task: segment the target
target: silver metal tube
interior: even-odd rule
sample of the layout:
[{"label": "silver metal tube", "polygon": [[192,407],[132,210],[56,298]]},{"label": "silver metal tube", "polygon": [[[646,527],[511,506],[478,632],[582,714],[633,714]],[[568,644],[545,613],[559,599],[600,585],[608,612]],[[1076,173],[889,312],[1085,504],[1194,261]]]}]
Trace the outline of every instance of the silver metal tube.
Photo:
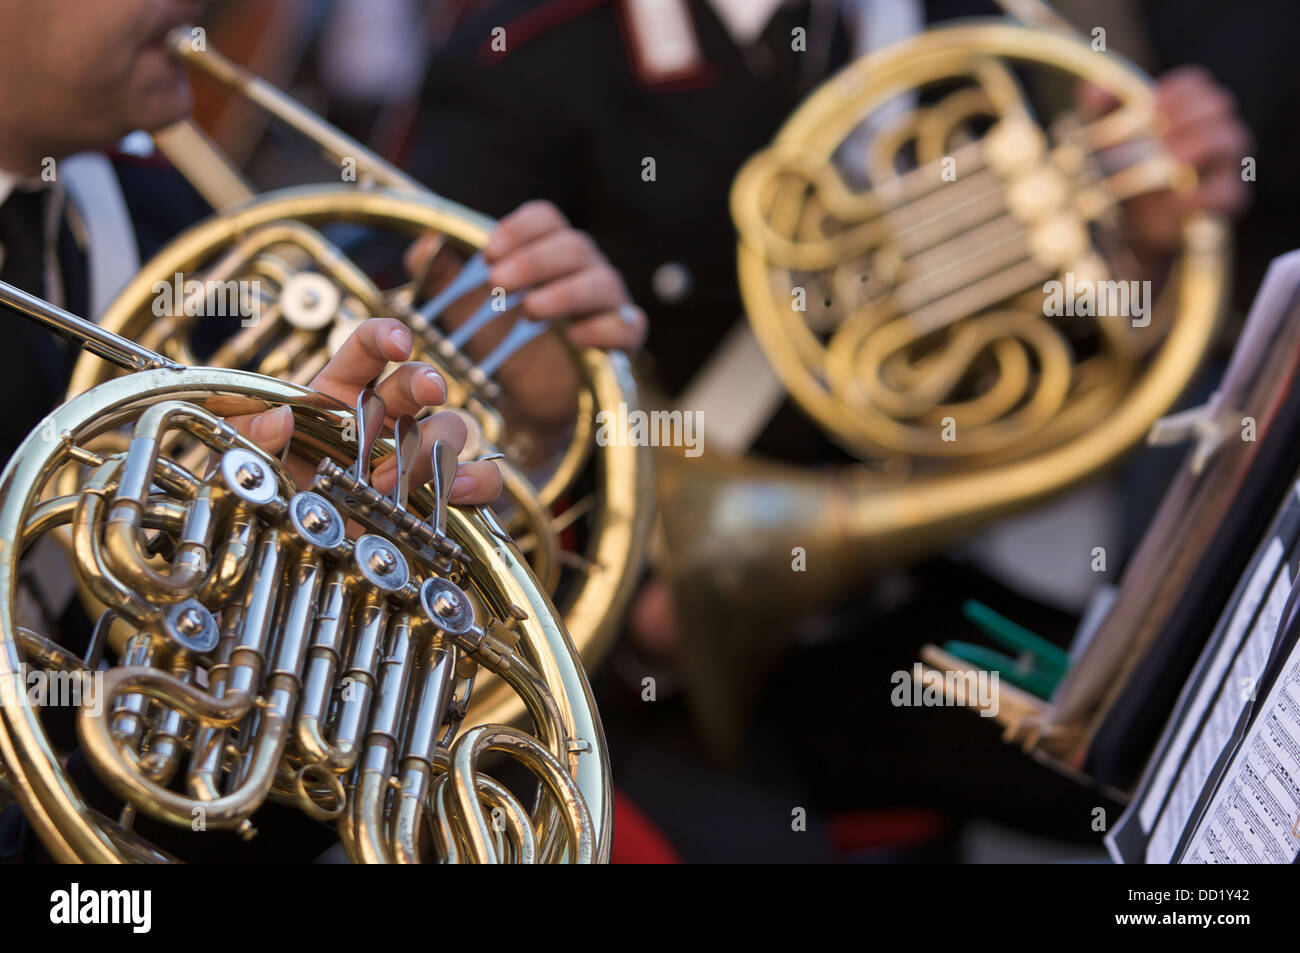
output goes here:
[{"label": "silver metal tube", "polygon": [[72,314],[40,298],[0,280],[0,304],[45,326],[57,333],[76,342],[92,353],[128,371],[150,370],[166,368],[179,369],[181,365],[128,339],[102,328],[90,321]]}]

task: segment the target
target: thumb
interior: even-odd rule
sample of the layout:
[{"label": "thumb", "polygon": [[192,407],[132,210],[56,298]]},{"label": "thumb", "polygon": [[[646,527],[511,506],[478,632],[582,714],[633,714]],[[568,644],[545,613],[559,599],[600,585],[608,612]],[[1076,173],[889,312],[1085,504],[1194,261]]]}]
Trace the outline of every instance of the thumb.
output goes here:
[{"label": "thumb", "polygon": [[241,433],[263,450],[272,455],[279,454],[288,444],[293,434],[294,424],[292,410],[286,405],[264,413],[231,421]]},{"label": "thumb", "polygon": [[1106,114],[1119,105],[1119,99],[1111,93],[1101,87],[1089,82],[1083,82],[1076,88],[1076,97],[1080,110],[1087,119],[1094,119]]}]

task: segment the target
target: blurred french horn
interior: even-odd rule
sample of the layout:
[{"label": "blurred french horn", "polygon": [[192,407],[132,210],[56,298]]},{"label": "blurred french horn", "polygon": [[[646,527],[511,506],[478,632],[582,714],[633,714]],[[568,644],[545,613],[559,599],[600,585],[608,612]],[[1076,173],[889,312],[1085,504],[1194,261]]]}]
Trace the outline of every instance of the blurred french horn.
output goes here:
[{"label": "blurred french horn", "polygon": [[[0,480],[0,747],[5,781],[53,857],[62,862],[165,861],[198,846],[217,829],[253,837],[252,814],[268,800],[295,806],[317,820],[335,820],[348,858],[355,862],[607,861],[610,844],[610,783],[603,735],[581,664],[546,593],[488,510],[447,506],[456,455],[442,440],[434,443],[431,486],[408,487],[421,435],[409,416],[383,436],[384,408],[373,390],[364,391],[355,411],[302,386],[235,369],[184,366],[0,282],[0,304],[35,318],[131,373],[97,385],[58,407],[18,448]],[[62,526],[72,529],[75,573],[106,607],[85,649],[78,654],[50,634],[20,626],[15,598],[29,548]],[[30,688],[42,680],[76,690],[79,744],[92,770],[126,806],[118,818],[105,817],[91,806],[61,758]],[[319,465],[309,486],[298,486],[284,464],[241,437],[223,417],[289,405],[295,417],[294,451]],[[498,724],[473,727],[464,720],[480,667],[518,694],[534,725],[531,732]],[[482,768],[490,752],[501,752],[523,765],[539,784],[531,807]],[[403,476],[390,494],[380,494],[368,483],[371,461],[394,453]],[[177,433],[208,451],[197,470],[166,451]],[[139,816],[174,827],[165,849],[133,829]],[[96,436],[124,428],[131,434],[124,451],[92,450]],[[67,469],[83,471],[72,494],[49,493]],[[129,631],[120,653],[107,646],[110,625]],[[349,520],[366,531],[349,539]]]},{"label": "blurred french horn", "polygon": [[[1020,1],[1003,7],[1044,27],[981,19],[927,31],[855,61],[816,90],[737,176],[731,196],[742,294],[754,336],[787,390],[816,424],[864,465],[814,472],[704,452],[697,460],[662,452],[656,461],[667,559],[683,632],[687,681],[703,728],[721,749],[734,744],[761,677],[786,648],[795,619],[847,597],[877,568],[923,554],[987,521],[1044,499],[1114,463],[1176,402],[1209,348],[1225,298],[1228,233],[1225,222],[1200,213],[1188,216],[1162,292],[1144,315],[1133,314],[1129,282],[1139,271],[1123,232],[1122,202],[1143,193],[1188,187],[1195,175],[1169,158],[1158,141],[1151,83],[1136,67],[1068,32],[1042,4]],[[1048,315],[1052,280],[1066,297],[1089,285],[1107,314]],[[1117,99],[1115,111],[1089,119],[1073,108],[1078,83],[1092,83]]]},{"label": "blurred french horn", "polygon": [[[437,366],[448,383],[448,408],[461,411],[472,431],[465,457],[500,452],[509,505],[501,510],[503,520],[560,610],[570,636],[589,667],[599,660],[616,633],[644,560],[654,505],[649,453],[627,441],[597,444],[597,414],[637,405],[637,391],[625,355],[591,349],[571,354],[580,392],[573,425],[564,444],[548,452],[505,410],[511,402],[495,377],[510,357],[540,334],[554,333],[547,322],[528,321],[516,309],[524,294],[489,294],[487,267],[479,254],[494,224],[491,220],[439,197],[275,88],[208,48],[203,32],[182,27],[168,39],[177,57],[310,140],[348,183],[299,186],[254,196],[251,187],[198,127],[187,121],[154,136],[160,148],[218,212],[186,231],[157,253],[98,320],[101,326],[185,364],[196,364],[205,293],[211,288],[256,287],[258,313],[201,363],[249,370],[301,383],[309,382],[357,322],[376,316],[401,318],[413,332],[417,359]],[[383,291],[326,232],[341,226],[362,227],[411,240],[432,233],[439,257],[463,266],[427,301],[420,300],[416,281]],[[515,693],[503,684],[484,684],[476,694],[470,721],[511,722],[525,713]],[[87,353],[75,368],[68,395],[75,396],[120,371]]]}]

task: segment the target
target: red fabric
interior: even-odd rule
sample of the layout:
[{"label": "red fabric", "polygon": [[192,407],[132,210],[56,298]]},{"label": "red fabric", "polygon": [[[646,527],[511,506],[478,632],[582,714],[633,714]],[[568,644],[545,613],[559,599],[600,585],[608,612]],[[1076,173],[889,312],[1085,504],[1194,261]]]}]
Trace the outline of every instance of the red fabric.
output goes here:
[{"label": "red fabric", "polygon": [[667,839],[654,824],[625,794],[615,787],[614,794],[614,832],[611,861],[616,864],[674,864],[682,862],[680,857]]},{"label": "red fabric", "polygon": [[942,834],[946,825],[943,815],[931,810],[902,808],[865,811],[846,812],[833,815],[830,820],[832,848],[838,853],[849,853],[871,849],[907,847],[919,845]]}]

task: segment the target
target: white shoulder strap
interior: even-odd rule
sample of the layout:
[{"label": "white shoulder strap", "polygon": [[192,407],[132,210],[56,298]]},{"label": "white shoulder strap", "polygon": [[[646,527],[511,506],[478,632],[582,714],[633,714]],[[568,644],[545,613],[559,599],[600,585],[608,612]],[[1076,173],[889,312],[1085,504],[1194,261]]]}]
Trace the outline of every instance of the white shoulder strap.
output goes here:
[{"label": "white shoulder strap", "polygon": [[84,153],[63,159],[59,165],[59,173],[71,201],[79,214],[86,231],[89,272],[89,297],[91,316],[97,319],[140,268],[140,258],[135,234],[121,186],[108,158],[101,153]]},{"label": "white shoulder strap", "polygon": [[[709,446],[729,453],[744,453],[749,449],[782,404],[786,390],[762,352],[747,322],[742,317],[714,351],[677,401],[679,409],[700,411],[701,425]],[[920,30],[925,22],[920,0],[845,0],[845,10],[856,56],[895,42]],[[871,130],[862,129],[858,131],[864,139]]]}]

